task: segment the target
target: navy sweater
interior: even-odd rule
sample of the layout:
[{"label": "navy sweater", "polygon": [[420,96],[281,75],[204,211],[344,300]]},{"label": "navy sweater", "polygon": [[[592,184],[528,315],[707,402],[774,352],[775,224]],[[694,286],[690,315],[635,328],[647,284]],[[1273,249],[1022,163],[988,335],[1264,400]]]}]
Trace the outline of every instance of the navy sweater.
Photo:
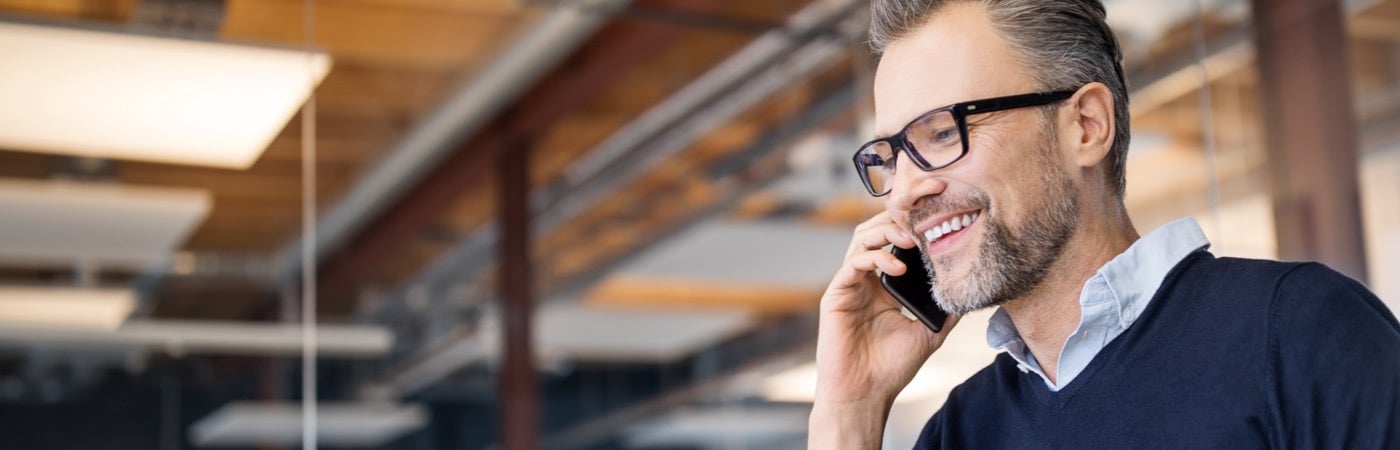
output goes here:
[{"label": "navy sweater", "polygon": [[1187,257],[1172,270],[1139,320],[1102,350],[1075,380],[1058,392],[1050,391],[1038,375],[1020,372],[1014,359],[1001,353],[993,363],[953,390],[943,408],[926,425],[916,447],[962,449],[1007,448],[1141,449],[1262,448],[1400,449],[1400,323],[1365,287],[1321,265],[1219,258],[1202,251]]}]

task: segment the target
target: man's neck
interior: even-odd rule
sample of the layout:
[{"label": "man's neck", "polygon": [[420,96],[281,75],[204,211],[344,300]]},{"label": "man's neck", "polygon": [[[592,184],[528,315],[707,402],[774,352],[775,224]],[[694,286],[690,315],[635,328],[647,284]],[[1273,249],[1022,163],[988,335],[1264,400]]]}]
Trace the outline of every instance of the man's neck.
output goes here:
[{"label": "man's neck", "polygon": [[1060,352],[1069,336],[1078,326],[1081,315],[1079,300],[1084,285],[1097,270],[1132,245],[1140,237],[1120,206],[1117,211],[1104,214],[1091,213],[1081,216],[1081,222],[1040,285],[1027,295],[1003,305],[1021,337],[1044,373],[1052,382],[1056,382]]}]

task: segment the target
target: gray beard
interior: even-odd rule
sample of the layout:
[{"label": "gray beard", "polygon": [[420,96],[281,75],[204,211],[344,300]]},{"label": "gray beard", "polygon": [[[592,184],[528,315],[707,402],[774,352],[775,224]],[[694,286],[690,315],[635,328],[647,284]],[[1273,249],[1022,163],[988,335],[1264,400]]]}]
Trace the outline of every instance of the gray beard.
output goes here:
[{"label": "gray beard", "polygon": [[[924,251],[925,264],[932,282],[933,298],[943,310],[953,314],[962,315],[981,309],[1002,304],[1029,294],[1043,281],[1052,265],[1059,257],[1078,223],[1079,209],[1072,184],[1066,174],[1055,165],[1040,157],[1045,191],[1044,204],[1031,207],[1033,213],[1025,223],[1015,227],[1010,227],[984,209],[982,216],[986,229],[985,238],[977,251],[978,255],[965,280],[939,280],[934,269],[935,265]],[[978,192],[972,196],[976,204],[987,205],[986,193]],[[945,257],[940,257],[938,263],[950,263]]]}]

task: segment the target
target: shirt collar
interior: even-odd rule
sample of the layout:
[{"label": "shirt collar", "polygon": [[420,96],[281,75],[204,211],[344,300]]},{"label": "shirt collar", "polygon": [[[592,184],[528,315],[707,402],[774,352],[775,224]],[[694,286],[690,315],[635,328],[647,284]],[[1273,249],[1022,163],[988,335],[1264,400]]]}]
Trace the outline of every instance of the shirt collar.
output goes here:
[{"label": "shirt collar", "polygon": [[[1162,226],[1133,243],[1126,251],[1109,261],[1088,280],[1080,298],[1081,322],[1074,334],[1082,334],[1086,326],[1113,326],[1120,329],[1126,329],[1145,309],[1165,279],[1168,272],[1189,254],[1209,247],[1209,243],[1194,218],[1185,217]],[[990,317],[987,332],[988,345],[999,350],[1004,350],[1022,365],[1038,369],[1008,314],[1000,308]],[[1097,282],[1109,287],[1109,295],[1090,295],[1101,290],[1088,288]],[[1112,302],[1109,308],[1093,307],[1105,302]],[[1118,317],[1097,317],[1112,313]]]}]

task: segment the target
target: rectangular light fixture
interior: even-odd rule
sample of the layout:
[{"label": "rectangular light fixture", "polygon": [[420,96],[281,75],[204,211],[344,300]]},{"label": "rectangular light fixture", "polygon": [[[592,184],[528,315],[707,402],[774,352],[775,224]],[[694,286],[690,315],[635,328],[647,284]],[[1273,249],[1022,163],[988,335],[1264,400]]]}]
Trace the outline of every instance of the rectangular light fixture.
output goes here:
[{"label": "rectangular light fixture", "polygon": [[683,409],[630,426],[624,431],[624,442],[628,448],[788,448],[792,446],[778,443],[805,442],[810,409],[776,406],[726,406],[705,409]]},{"label": "rectangular light fixture", "polygon": [[[47,346],[92,349],[146,349],[181,354],[227,354],[295,357],[301,355],[303,342],[303,328],[294,323],[131,319],[112,330],[75,327],[55,327],[47,323],[0,325],[0,345]],[[385,326],[364,324],[323,324],[316,327],[318,356],[329,358],[375,358],[387,353],[393,344],[393,335]]]},{"label": "rectangular light fixture", "polygon": [[251,166],[307,99],[329,70],[331,58],[325,53],[14,23],[0,23],[0,100],[0,147],[23,151],[242,169]]},{"label": "rectangular light fixture", "polygon": [[572,360],[618,362],[667,362],[677,360],[746,330],[756,321],[743,310],[693,310],[593,307],[574,303],[566,304],[555,303],[541,308],[536,331],[536,341],[542,354]]},{"label": "rectangular light fixture", "polygon": [[[93,264],[102,267],[120,267],[140,270],[165,262],[208,214],[212,206],[212,197],[207,191],[191,189],[134,187],[110,183],[93,183],[0,179],[0,242],[0,263],[33,266],[71,266],[75,264]],[[9,68],[0,71],[0,78],[4,77]],[[8,126],[0,124],[0,130],[9,130]],[[0,110],[9,107],[0,101]]]},{"label": "rectangular light fixture", "polygon": [[[660,363],[673,362],[752,328],[758,321],[744,310],[697,310],[596,307],[571,301],[555,301],[541,307],[536,316],[537,324],[533,327],[536,356],[546,365],[559,360],[618,363]],[[465,366],[500,358],[500,323],[494,319],[470,332],[451,339],[435,347],[428,356],[418,360],[392,377],[388,387],[404,396],[421,390]]]},{"label": "rectangular light fixture", "polygon": [[[267,403],[237,402],[225,405],[192,425],[190,430],[193,442],[200,447],[248,447],[268,445],[295,445],[301,443],[302,428],[301,405],[290,403]],[[377,447],[421,427],[427,422],[427,413],[421,406],[390,403],[339,403],[321,402],[317,408],[317,441],[324,445],[339,447]]]},{"label": "rectangular light fixture", "polygon": [[28,326],[63,329],[115,330],[125,321],[135,305],[134,293],[126,289],[93,289],[50,287],[8,287],[0,287],[0,327]]}]

